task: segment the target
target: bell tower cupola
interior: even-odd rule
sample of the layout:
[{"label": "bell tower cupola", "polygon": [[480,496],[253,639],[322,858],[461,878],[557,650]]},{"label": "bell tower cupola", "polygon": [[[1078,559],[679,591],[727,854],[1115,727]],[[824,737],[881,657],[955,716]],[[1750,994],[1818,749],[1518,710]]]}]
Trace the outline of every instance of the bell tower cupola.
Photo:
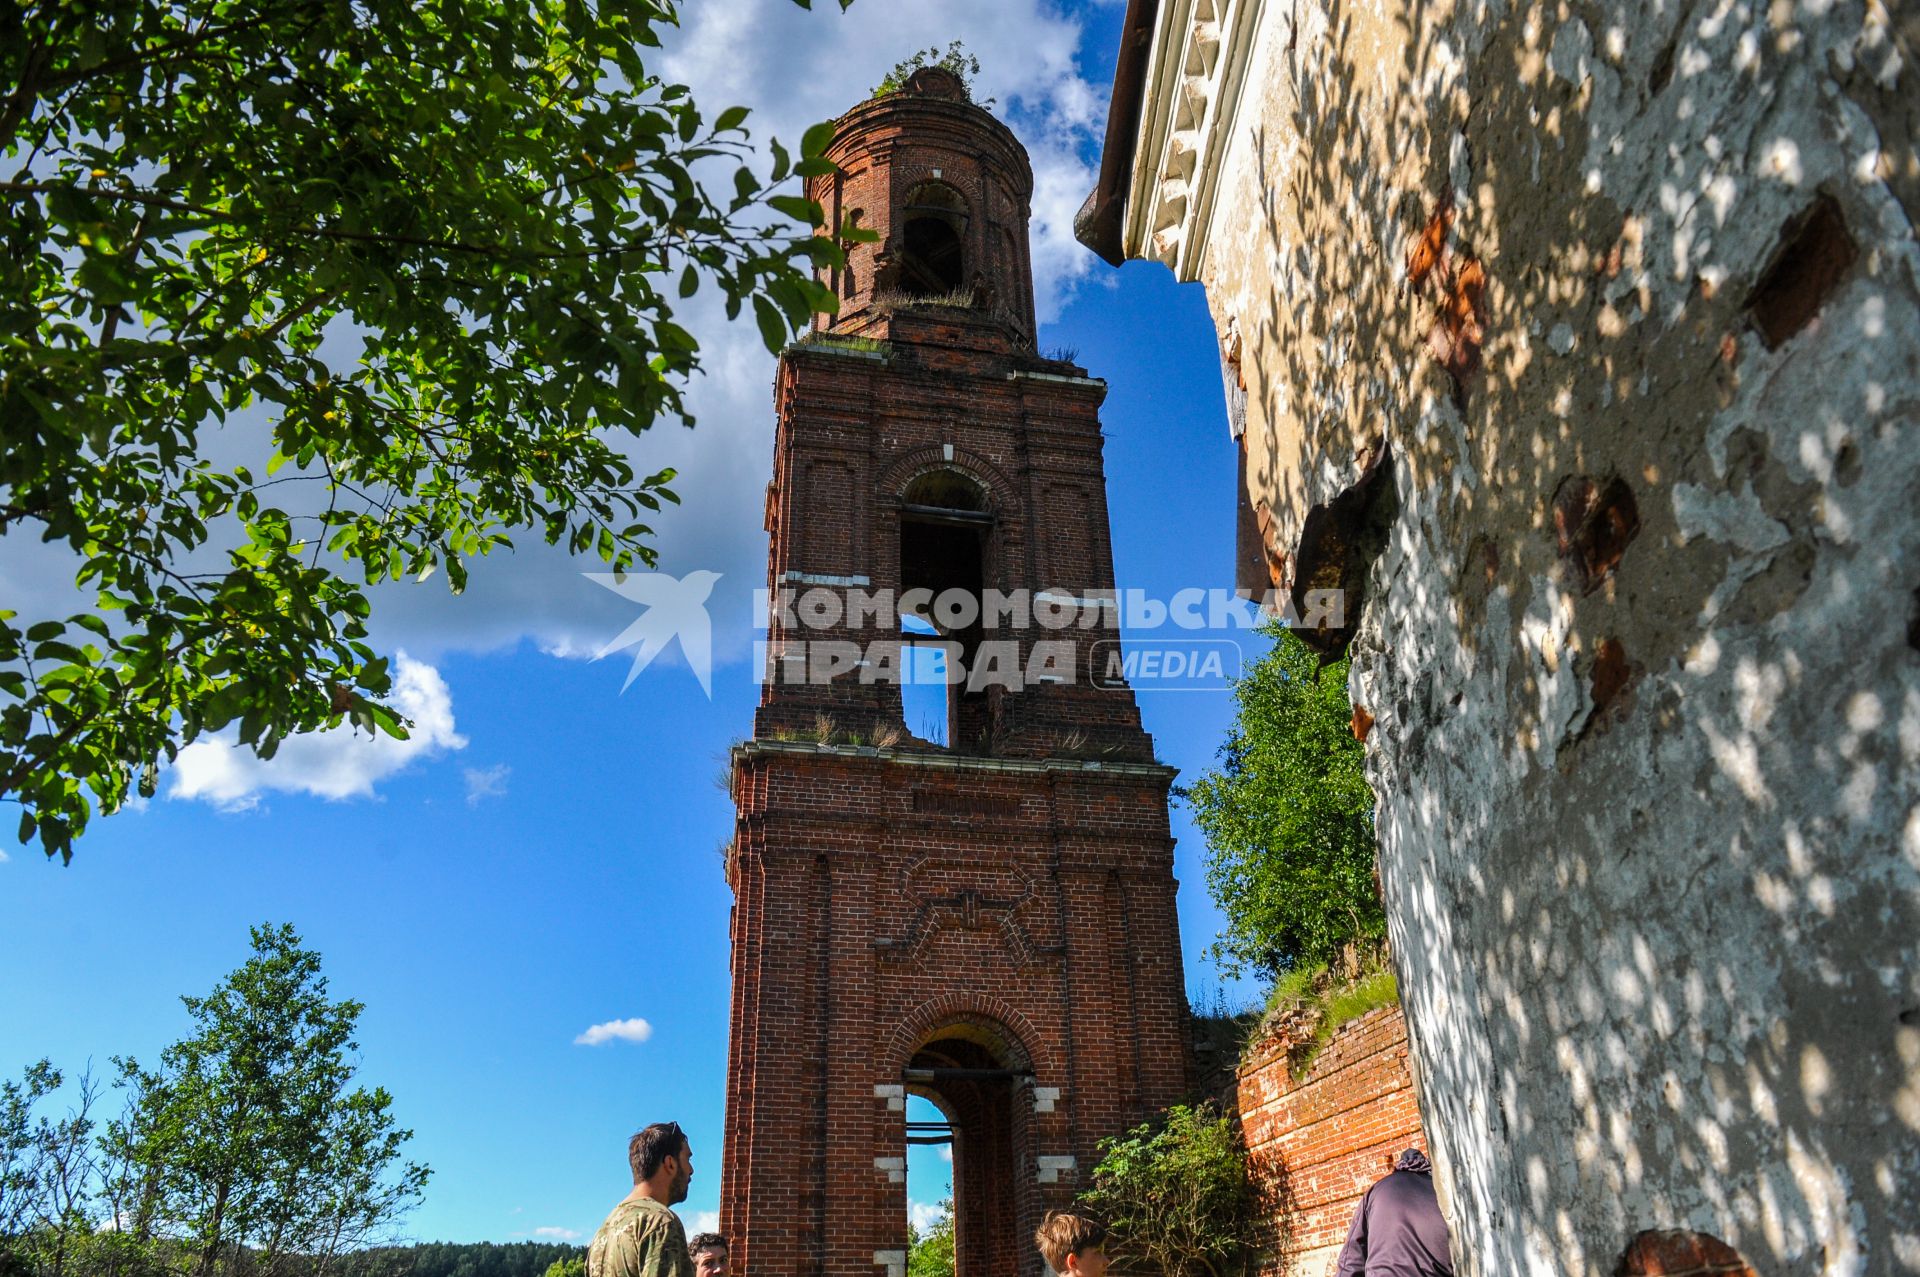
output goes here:
[{"label": "bell tower cupola", "polygon": [[838,315],[817,317],[817,325],[835,332],[885,338],[891,313],[899,305],[938,302],[1002,324],[1030,345],[1035,329],[1028,230],[1033,180],[1025,150],[1005,125],[971,100],[962,78],[942,67],[925,67],[912,74],[901,88],[859,105],[842,116],[826,156],[839,171],[807,181],[807,196],[825,208],[831,226],[847,217],[880,234],[879,242],[850,245],[847,267],[829,272],[825,281],[841,300]]}]

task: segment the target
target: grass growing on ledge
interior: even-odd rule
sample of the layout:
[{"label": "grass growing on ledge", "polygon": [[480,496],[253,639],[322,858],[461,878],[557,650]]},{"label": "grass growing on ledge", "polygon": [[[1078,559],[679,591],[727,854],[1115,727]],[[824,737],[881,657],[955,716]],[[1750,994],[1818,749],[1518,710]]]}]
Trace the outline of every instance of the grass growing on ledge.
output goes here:
[{"label": "grass growing on ledge", "polygon": [[1341,1027],[1373,1011],[1400,1003],[1397,980],[1382,954],[1372,956],[1351,979],[1335,979],[1324,963],[1297,967],[1280,976],[1269,999],[1268,1008],[1248,1040],[1248,1050],[1274,1037],[1285,1041],[1295,1078],[1305,1077],[1322,1049]]},{"label": "grass growing on ledge", "polygon": [[814,329],[789,345],[788,349],[805,348],[817,348],[838,349],[884,355],[890,354],[891,348],[889,342],[858,335],[834,334]]},{"label": "grass growing on ledge", "polygon": [[864,727],[841,725],[831,714],[817,714],[811,731],[789,728],[775,728],[766,739],[784,743],[811,743],[825,746],[836,745],[890,749],[900,744],[905,737],[904,730],[897,724],[876,721]]},{"label": "grass growing on ledge", "polygon": [[928,308],[974,309],[978,307],[978,295],[976,289],[969,285],[963,285],[944,294],[926,295],[890,291],[878,294],[874,298],[874,307],[883,313],[893,310],[910,310]]},{"label": "grass growing on ledge", "polygon": [[1347,1023],[1378,1009],[1399,1004],[1399,996],[1396,975],[1390,970],[1382,969],[1337,992],[1327,1000],[1325,1014],[1319,1031],[1322,1042]]}]

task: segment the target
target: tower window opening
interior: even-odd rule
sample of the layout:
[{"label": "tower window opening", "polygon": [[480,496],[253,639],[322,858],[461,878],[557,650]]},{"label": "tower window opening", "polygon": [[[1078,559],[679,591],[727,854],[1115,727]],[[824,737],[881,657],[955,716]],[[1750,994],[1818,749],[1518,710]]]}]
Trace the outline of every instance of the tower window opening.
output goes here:
[{"label": "tower window opening", "polygon": [[949,745],[948,652],[933,623],[917,615],[908,614],[901,616],[901,635],[904,648],[902,698],[903,717],[908,730],[928,743],[943,747]]},{"label": "tower window opening", "polygon": [[[903,491],[900,531],[901,597],[922,590],[927,604],[900,616],[902,641],[908,645],[910,686],[902,690],[907,727],[927,741],[965,752],[981,752],[985,745],[987,707],[984,693],[968,693],[963,683],[984,634],[979,610],[986,578],[986,549],[993,521],[984,492],[974,480],[956,471],[939,469],[918,475]],[[936,724],[922,724],[917,717],[936,714]]]},{"label": "tower window opening", "polygon": [[903,212],[903,221],[900,287],[910,297],[938,297],[958,292],[965,280],[964,239],[969,217],[964,199],[956,191],[942,183],[927,182],[910,190]]}]

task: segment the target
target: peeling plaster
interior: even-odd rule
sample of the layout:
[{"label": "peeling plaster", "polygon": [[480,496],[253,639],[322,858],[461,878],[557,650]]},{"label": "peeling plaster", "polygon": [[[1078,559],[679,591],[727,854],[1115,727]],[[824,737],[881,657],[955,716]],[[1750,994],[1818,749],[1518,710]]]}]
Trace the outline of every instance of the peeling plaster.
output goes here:
[{"label": "peeling plaster", "polygon": [[[1392,438],[1399,512],[1370,580],[1351,686],[1377,719],[1366,741],[1390,920],[1429,1136],[1463,1274],[1607,1277],[1640,1230],[1686,1228],[1722,1238],[1768,1277],[1920,1272],[1920,653],[1906,637],[1920,603],[1920,259],[1911,214],[1920,203],[1920,90],[1889,10],[1877,4],[1341,5],[1305,0],[1262,10],[1201,272],[1217,322],[1246,333],[1248,483],[1293,546],[1305,512],[1349,485],[1370,439]],[[1800,327],[1770,350],[1745,307],[1793,219],[1830,198],[1858,252]],[[1444,251],[1486,268],[1481,366],[1454,385],[1429,350],[1435,294],[1409,277],[1409,252],[1444,201],[1453,208]],[[1632,489],[1642,525],[1614,569],[1582,593],[1559,564],[1550,503],[1559,484],[1574,475],[1617,476]],[[1625,691],[1596,713],[1594,667],[1604,649],[1624,653]]]}]

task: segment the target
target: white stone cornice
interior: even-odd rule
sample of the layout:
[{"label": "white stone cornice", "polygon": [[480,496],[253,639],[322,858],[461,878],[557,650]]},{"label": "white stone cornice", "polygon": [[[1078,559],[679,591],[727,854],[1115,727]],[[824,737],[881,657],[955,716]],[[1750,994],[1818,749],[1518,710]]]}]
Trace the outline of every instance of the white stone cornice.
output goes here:
[{"label": "white stone cornice", "polygon": [[1265,0],[1162,0],[1153,39],[1126,203],[1123,245],[1125,256],[1163,261],[1184,281],[1197,280],[1224,155],[1238,110],[1254,35]]}]

